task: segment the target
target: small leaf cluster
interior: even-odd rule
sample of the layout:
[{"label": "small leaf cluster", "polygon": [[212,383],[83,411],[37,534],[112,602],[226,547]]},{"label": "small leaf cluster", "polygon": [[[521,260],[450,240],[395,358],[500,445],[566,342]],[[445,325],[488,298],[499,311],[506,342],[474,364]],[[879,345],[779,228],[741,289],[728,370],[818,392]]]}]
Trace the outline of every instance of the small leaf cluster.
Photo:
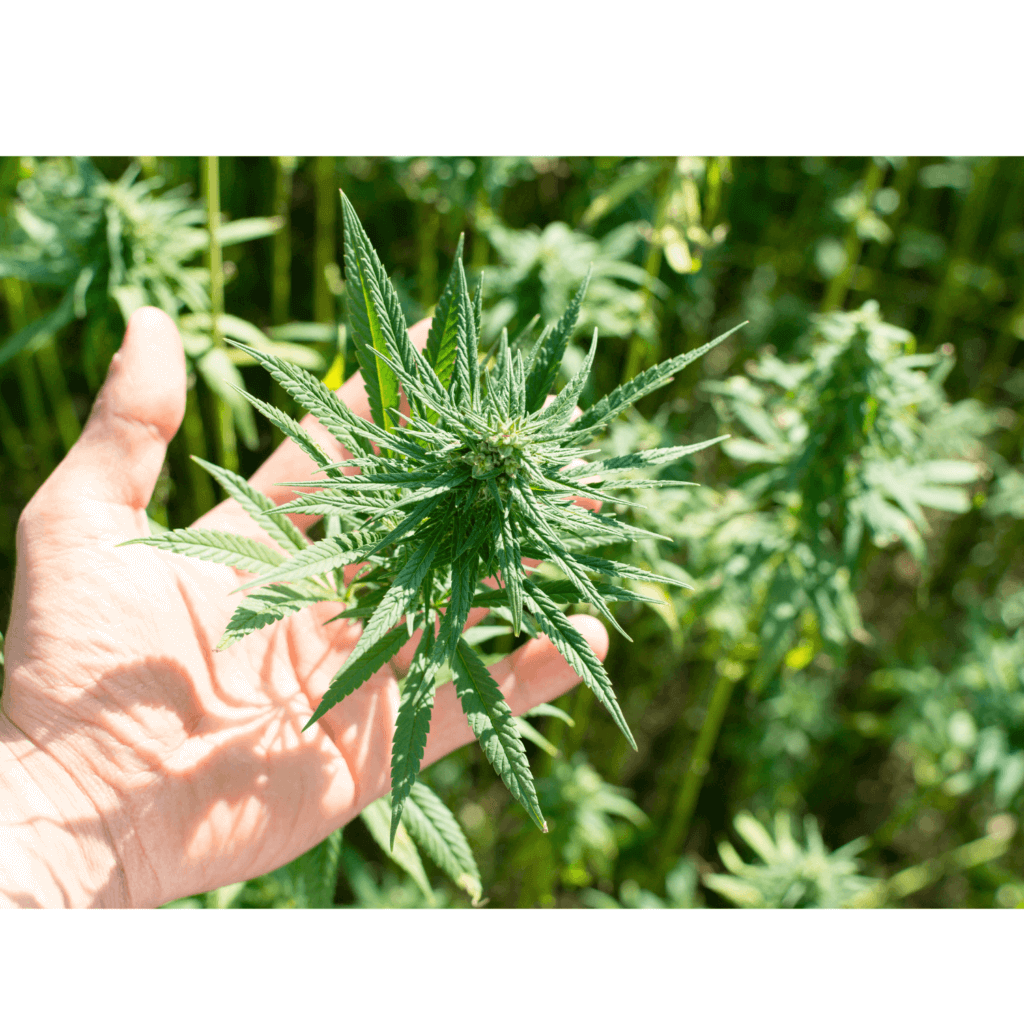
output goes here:
[{"label": "small leaf cluster", "polygon": [[743,811],[734,818],[735,830],[761,859],[762,864],[751,864],[744,861],[729,841],[719,843],[719,855],[730,874],[709,874],[702,879],[704,885],[718,893],[737,906],[749,908],[786,908],[801,907],[838,908],[858,894],[876,884],[876,880],[859,874],[857,855],[870,845],[866,838],[858,838],[833,851],[829,851],[822,839],[816,820],[810,814],[804,818],[804,842],[800,843],[794,836],[791,818],[785,811],[776,814],[773,835],[752,815]]},{"label": "small leaf cluster", "polygon": [[[6,339],[0,349],[0,366],[24,351],[29,353],[77,320],[84,321],[83,354],[85,375],[98,386],[110,355],[109,340],[119,336],[131,315],[144,304],[158,306],[179,323],[189,366],[231,409],[240,435],[249,448],[256,448],[257,438],[252,410],[236,391],[244,384],[237,365],[253,363],[249,355],[214,344],[208,268],[194,263],[210,245],[204,205],[189,196],[189,185],[164,190],[161,177],[140,177],[140,165],[134,162],[117,180],[108,180],[89,158],[58,159],[26,163],[27,176],[21,180],[6,223],[0,226],[0,275],[61,291],[57,305]],[[322,367],[321,355],[306,346],[273,340],[246,319],[223,314],[216,325],[219,333],[313,370]],[[219,225],[217,235],[223,247],[269,236],[281,227],[278,219],[252,216]]]},{"label": "small leaf cluster", "polygon": [[[279,544],[284,554],[258,542],[199,530],[177,530],[139,541],[170,551],[215,560],[258,574],[229,622],[221,647],[321,600],[343,600],[341,616],[362,621],[360,639],[334,677],[306,728],[358,688],[420,633],[402,690],[393,743],[390,842],[410,802],[424,753],[439,673],[449,671],[468,722],[495,770],[538,826],[546,830],[521,733],[482,658],[462,635],[475,608],[508,624],[515,635],[546,635],[606,709],[630,743],[634,742],[604,667],[565,613],[565,606],[586,602],[618,629],[609,605],[639,596],[611,581],[621,578],[673,585],[675,580],[591,553],[602,545],[648,535],[648,531],[573,503],[580,495],[602,503],[624,501],[616,492],[645,486],[635,472],[675,461],[722,439],[592,461],[591,441],[616,417],[729,335],[646,370],[572,418],[597,350],[596,330],[582,368],[547,402],[580,313],[588,281],[584,281],[560,318],[539,334],[510,342],[506,331],[481,359],[482,287],[471,296],[459,249],[433,318],[423,353],[411,344],[399,298],[348,199],[342,195],[349,320],[373,421],[360,419],[317,379],[272,354],[238,345],[266,368],[293,398],[317,417],[351,457],[333,462],[294,420],[250,394],[247,400],[307,453],[325,477],[317,490],[278,507],[228,471],[203,463]],[[327,536],[312,545],[290,524],[288,513],[324,516]],[[540,578],[523,561],[546,562],[559,576]]]}]

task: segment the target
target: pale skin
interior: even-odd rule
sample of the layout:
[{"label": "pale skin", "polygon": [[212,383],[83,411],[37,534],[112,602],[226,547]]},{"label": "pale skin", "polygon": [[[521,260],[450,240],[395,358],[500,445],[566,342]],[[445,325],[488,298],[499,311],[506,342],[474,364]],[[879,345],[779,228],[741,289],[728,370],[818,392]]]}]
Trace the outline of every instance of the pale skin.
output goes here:
[{"label": "pale skin", "polygon": [[[27,505],[18,524],[16,574],[5,647],[6,675],[0,718],[0,906],[150,907],[274,870],[312,847],[390,789],[390,750],[399,694],[395,674],[409,658],[409,649],[306,731],[301,731],[358,636],[358,625],[344,621],[323,625],[341,606],[324,603],[262,630],[222,652],[213,651],[241,594],[229,593],[250,577],[233,569],[120,542],[149,534],[146,511],[168,444],[185,415],[185,362],[174,322],[154,308],[135,313],[80,439]],[[529,641],[491,669],[515,715],[567,692],[579,679],[547,640]],[[438,689],[423,766],[474,740],[450,683]],[[310,479],[314,464],[290,441],[283,443],[250,480],[279,504],[294,494],[275,482]],[[237,504],[228,499],[194,524],[269,540]],[[607,651],[607,632],[595,618],[579,614],[572,621],[602,659]],[[361,379],[355,376],[338,391],[357,414],[370,415]],[[312,417],[303,421],[333,459],[348,455]],[[409,331],[415,344],[424,345],[428,324],[422,321]],[[305,530],[316,520],[296,516],[294,521]]]}]

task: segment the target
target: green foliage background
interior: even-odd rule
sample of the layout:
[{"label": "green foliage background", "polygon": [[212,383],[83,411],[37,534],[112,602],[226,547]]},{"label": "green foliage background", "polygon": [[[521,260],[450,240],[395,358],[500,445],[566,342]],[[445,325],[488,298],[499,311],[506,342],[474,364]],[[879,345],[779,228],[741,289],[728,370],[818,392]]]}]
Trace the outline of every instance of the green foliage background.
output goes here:
[{"label": "green foliage background", "polygon": [[[345,339],[338,188],[345,189],[396,284],[410,324],[429,314],[464,231],[468,271],[485,271],[484,342],[558,314],[594,264],[577,342],[599,327],[601,342],[583,408],[649,364],[695,347],[745,319],[751,323],[612,427],[608,452],[691,442],[729,431],[733,439],[661,474],[699,480],[703,487],[637,492],[649,511],[634,520],[674,539],[637,546],[626,559],[695,585],[695,591],[662,592],[666,605],[619,605],[632,645],[613,635],[607,666],[640,749],[634,754],[583,687],[557,702],[567,716],[533,717],[524,732],[550,834],[538,833],[474,746],[455,753],[423,774],[465,828],[491,906],[1024,906],[1024,854],[1016,829],[1024,804],[1024,601],[1022,594],[1024,391],[1024,161],[992,158],[225,158],[218,161],[222,256],[202,228],[211,212],[210,163],[196,158],[8,159],[0,160],[0,621],[8,622],[14,565],[14,532],[20,510],[77,437],[133,306],[154,301],[180,319],[190,362],[189,408],[148,511],[155,525],[185,527],[220,498],[189,453],[250,475],[281,437],[228,399],[230,380],[298,415],[277,384],[223,343],[223,335],[271,348],[339,384],[355,367]],[[195,906],[467,906],[470,896],[406,849],[397,863],[373,839],[374,821],[365,817],[277,873],[182,902]],[[569,375],[584,357],[578,342],[562,364]]]}]

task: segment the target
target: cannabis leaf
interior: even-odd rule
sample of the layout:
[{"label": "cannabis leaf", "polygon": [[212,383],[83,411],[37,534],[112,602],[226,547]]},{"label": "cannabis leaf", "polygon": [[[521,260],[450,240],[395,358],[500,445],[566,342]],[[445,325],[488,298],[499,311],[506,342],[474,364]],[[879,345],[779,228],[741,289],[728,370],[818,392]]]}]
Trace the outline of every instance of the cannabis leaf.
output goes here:
[{"label": "cannabis leaf", "polygon": [[[571,419],[590,372],[599,339],[595,331],[580,369],[545,408],[585,300],[589,274],[555,326],[544,330],[528,351],[504,332],[481,360],[482,280],[471,295],[459,248],[436,309],[423,354],[411,346],[398,296],[347,197],[342,197],[351,332],[369,400],[372,421],[357,417],[315,377],[262,348],[233,341],[329,430],[348,454],[334,463],[296,421],[243,391],[245,398],[305,450],[328,478],[313,482],[319,489],[276,507],[240,478],[202,462],[281,547],[284,554],[259,543],[192,528],[138,541],[170,551],[224,563],[258,574],[232,617],[220,647],[323,599],[344,603],[340,617],[360,618],[364,626],[355,647],[332,681],[306,728],[357,689],[421,630],[402,690],[392,749],[389,844],[396,842],[404,811],[409,829],[431,856],[477,899],[480,882],[446,810],[417,783],[431,719],[437,677],[449,671],[464,712],[490,763],[536,824],[546,830],[521,733],[496,682],[463,634],[472,607],[511,623],[513,634],[546,635],[607,710],[632,746],[634,741],[605,668],[563,609],[578,602],[594,606],[618,630],[608,602],[640,599],[611,581],[624,578],[676,586],[679,581],[585,551],[608,543],[658,535],[572,503],[582,495],[607,504],[634,504],[614,495],[624,486],[679,485],[675,481],[638,479],[637,474],[685,457],[722,439],[592,461],[591,441],[611,420],[734,332],[652,367]],[[310,545],[286,516],[299,512],[331,517],[327,538]],[[523,558],[547,562],[562,578],[545,580],[524,565]],[[339,570],[359,564],[364,566],[346,586]],[[408,403],[407,415],[399,404],[400,389]]]}]

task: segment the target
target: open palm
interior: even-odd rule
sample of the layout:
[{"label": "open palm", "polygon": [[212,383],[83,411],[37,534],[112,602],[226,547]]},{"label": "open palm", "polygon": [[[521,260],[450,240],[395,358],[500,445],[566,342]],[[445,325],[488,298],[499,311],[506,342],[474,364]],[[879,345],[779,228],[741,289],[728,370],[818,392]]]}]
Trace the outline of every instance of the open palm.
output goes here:
[{"label": "open palm", "polygon": [[[295,858],[388,791],[391,743],[399,697],[395,673],[406,651],[304,733],[300,731],[359,635],[358,623],[342,620],[324,625],[340,608],[320,603],[219,652],[213,651],[241,595],[231,593],[247,576],[235,570],[120,542],[149,533],[145,512],[169,442],[184,414],[185,378],[181,342],[171,320],[154,308],[136,312],[82,438],[27,505],[18,526],[18,561],[8,638],[2,729],[11,750],[24,749],[33,784],[49,801],[44,822],[56,849],[67,836],[83,862],[72,883],[60,871],[62,902],[150,906],[267,872]],[[491,669],[515,715],[566,691],[579,680],[547,640],[532,640]],[[438,690],[424,761],[426,765],[473,738],[451,684]],[[252,483],[280,504],[294,494],[274,481],[309,478],[314,465],[287,440],[252,478]],[[234,501],[225,501],[195,524],[269,540]],[[574,621],[602,657],[608,640],[601,624],[586,615]],[[361,380],[356,376],[339,393],[356,413],[369,415]],[[303,422],[333,458],[346,457],[334,439],[310,416]],[[422,345],[426,323],[409,332]],[[29,892],[10,895],[14,902],[32,902]],[[295,516],[304,529],[314,520]]]}]

